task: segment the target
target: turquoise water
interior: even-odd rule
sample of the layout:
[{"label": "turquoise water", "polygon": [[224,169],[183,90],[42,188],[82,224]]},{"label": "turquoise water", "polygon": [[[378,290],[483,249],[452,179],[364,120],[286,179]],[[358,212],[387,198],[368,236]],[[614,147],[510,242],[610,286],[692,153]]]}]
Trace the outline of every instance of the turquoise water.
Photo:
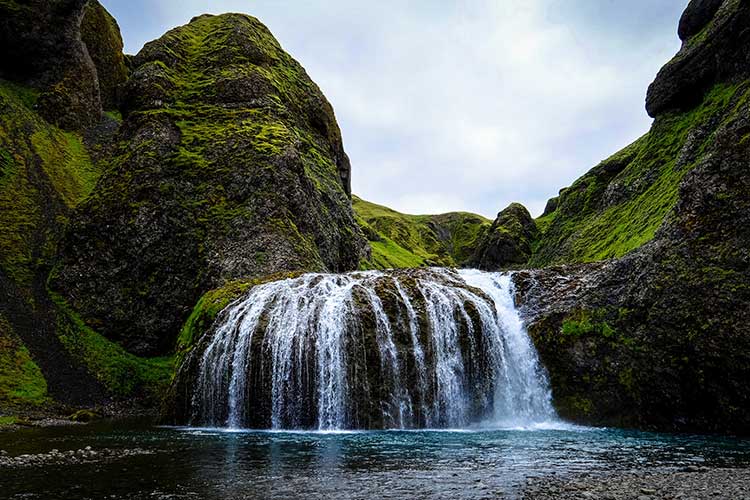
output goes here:
[{"label": "turquoise water", "polygon": [[172,428],[120,422],[83,426],[24,430],[0,435],[0,448],[11,456],[80,449],[90,445],[93,450],[116,450],[141,449],[141,454],[124,457],[115,456],[82,464],[63,464],[0,468],[0,497],[32,499],[70,498],[155,499],[323,498],[491,498],[516,496],[529,476],[651,468],[679,468],[689,465],[741,466],[750,464],[750,441],[704,436],[684,436],[568,426],[536,430],[394,431],[340,433],[229,431],[214,429]]}]

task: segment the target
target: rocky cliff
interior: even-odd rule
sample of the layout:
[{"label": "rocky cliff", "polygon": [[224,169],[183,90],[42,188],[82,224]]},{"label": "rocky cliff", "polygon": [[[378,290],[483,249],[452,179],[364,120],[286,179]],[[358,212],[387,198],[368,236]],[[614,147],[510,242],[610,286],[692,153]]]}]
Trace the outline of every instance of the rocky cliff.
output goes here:
[{"label": "rocky cliff", "polygon": [[50,410],[62,412],[136,395],[152,406],[172,376],[174,343],[184,321],[203,292],[239,276],[250,279],[287,270],[353,270],[369,249],[353,217],[350,199],[350,168],[331,106],[300,65],[289,56],[260,22],[246,15],[202,16],[146,45],[138,55],[126,61],[117,22],[95,0],[9,1],[0,2],[0,245],[0,412]]},{"label": "rocky cliff", "polygon": [[202,293],[231,279],[259,277],[281,271],[310,270],[342,271],[356,268],[366,244],[353,218],[349,197],[350,167],[330,104],[296,61],[286,54],[264,25],[248,15],[229,14],[218,16],[202,16],[146,45],[132,60],[133,71],[123,90],[123,121],[114,150],[93,195],[81,206],[67,232],[52,283],[89,324],[137,354],[167,353],[173,345],[175,335]]},{"label": "rocky cliff", "polygon": [[750,401],[743,385],[750,375],[750,336],[746,325],[750,322],[750,195],[750,101],[750,67],[745,60],[750,43],[746,38],[750,5],[736,1],[712,2],[693,0],[679,24],[683,47],[673,61],[663,68],[648,91],[648,110],[656,117],[650,133],[592,170],[560,194],[554,209],[537,221],[543,229],[532,263],[562,263],[625,256],[604,262],[525,271],[516,275],[519,302],[524,305],[531,333],[550,374],[556,403],[563,416],[582,422],[664,429],[715,431],[746,434],[750,429]]}]

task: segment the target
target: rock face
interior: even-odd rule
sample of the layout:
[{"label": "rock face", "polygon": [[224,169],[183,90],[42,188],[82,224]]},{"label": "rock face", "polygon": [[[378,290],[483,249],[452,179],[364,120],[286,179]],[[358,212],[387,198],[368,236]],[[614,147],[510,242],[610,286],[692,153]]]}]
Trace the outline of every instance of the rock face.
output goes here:
[{"label": "rock face", "polygon": [[679,52],[667,65],[663,67],[649,88],[646,100],[646,108],[650,116],[655,117],[667,111],[688,109],[700,101],[702,95],[716,83],[745,75],[750,64],[750,32],[747,28],[750,24],[750,9],[744,0],[692,0],[680,20],[679,34],[683,44]]},{"label": "rock face", "polygon": [[656,234],[654,240],[621,259],[603,263],[520,272],[516,277],[520,301],[524,304],[531,333],[550,374],[555,400],[562,416],[590,423],[676,430],[697,430],[747,434],[750,430],[750,398],[744,386],[750,375],[750,254],[750,143],[746,139],[750,124],[750,109],[745,85],[742,98],[714,131],[702,154],[680,184],[677,202]]},{"label": "rock face", "polygon": [[350,200],[350,166],[330,104],[296,61],[283,51],[266,27],[250,16],[229,14],[218,16],[201,16],[146,45],[133,60],[133,72],[123,92],[123,113],[126,118],[119,132],[119,144],[93,196],[82,206],[66,234],[52,286],[61,292],[88,324],[136,354],[166,353],[200,294],[236,277],[254,278],[284,271],[307,270],[341,271],[355,269],[367,245],[352,215]]},{"label": "rock face", "polygon": [[511,266],[525,264],[530,258],[532,251],[532,243],[538,234],[538,230],[527,209],[521,204],[513,203],[499,213],[496,219],[482,239],[477,248],[473,257],[469,262],[470,266],[488,270],[497,270]]},{"label": "rock face", "polygon": [[115,19],[96,1],[89,1],[84,10],[80,26],[81,40],[85,45],[88,53],[96,68],[98,85],[102,107],[106,110],[116,110],[119,106],[123,84],[127,80],[128,73],[123,54],[123,43],[118,25]]},{"label": "rock face", "polygon": [[23,2],[10,0],[0,3],[0,77],[29,85],[41,91],[37,104],[38,111],[45,119],[64,128],[79,130],[98,123],[101,117],[102,105],[114,106],[116,87],[124,81],[126,74],[122,53],[122,43],[114,19],[94,0],[34,0]]},{"label": "rock face", "polygon": [[707,93],[699,92],[694,106],[683,111],[667,112],[657,117],[648,133],[629,146],[599,164],[562,191],[546,213],[535,222],[541,231],[529,263],[535,267],[567,263],[588,262],[621,257],[653,239],[665,219],[678,201],[679,188],[685,177],[708,153],[720,129],[736,119],[737,110],[743,105],[748,87],[746,73],[727,80],[715,83]]}]

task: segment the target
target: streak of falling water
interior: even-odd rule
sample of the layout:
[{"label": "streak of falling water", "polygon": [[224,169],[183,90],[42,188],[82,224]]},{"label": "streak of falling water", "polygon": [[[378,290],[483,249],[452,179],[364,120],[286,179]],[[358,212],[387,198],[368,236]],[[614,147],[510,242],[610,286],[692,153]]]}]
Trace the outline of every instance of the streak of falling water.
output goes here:
[{"label": "streak of falling water", "polygon": [[434,268],[410,275],[402,271],[335,274],[309,274],[253,287],[245,297],[230,304],[220,315],[212,331],[196,350],[195,387],[190,403],[192,424],[235,427],[308,428],[331,430],[359,427],[407,428],[416,427],[464,427],[482,422],[494,425],[523,426],[556,419],[545,373],[513,303],[513,289],[511,275],[470,270],[453,271]]},{"label": "streak of falling water", "polygon": [[512,426],[532,424],[538,422],[556,420],[556,415],[551,402],[551,392],[545,371],[539,361],[538,356],[515,305],[513,284],[511,274],[490,273],[467,269],[459,271],[462,278],[470,285],[480,289],[492,298],[495,305],[497,316],[497,332],[501,334],[501,354],[503,361],[499,374],[502,378],[502,382],[497,384],[493,417],[495,422]]}]

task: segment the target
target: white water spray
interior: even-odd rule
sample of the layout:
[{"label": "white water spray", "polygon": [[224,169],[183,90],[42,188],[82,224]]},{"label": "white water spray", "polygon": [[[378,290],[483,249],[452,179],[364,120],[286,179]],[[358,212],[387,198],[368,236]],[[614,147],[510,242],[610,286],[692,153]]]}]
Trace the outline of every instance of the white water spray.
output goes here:
[{"label": "white water spray", "polygon": [[281,429],[310,428],[329,430],[360,428],[455,428],[481,424],[518,427],[556,420],[546,376],[514,305],[511,275],[470,270],[453,271],[436,268],[416,271],[356,272],[341,275],[311,274],[256,286],[245,297],[227,306],[195,355],[196,382],[191,402],[191,424]]}]

